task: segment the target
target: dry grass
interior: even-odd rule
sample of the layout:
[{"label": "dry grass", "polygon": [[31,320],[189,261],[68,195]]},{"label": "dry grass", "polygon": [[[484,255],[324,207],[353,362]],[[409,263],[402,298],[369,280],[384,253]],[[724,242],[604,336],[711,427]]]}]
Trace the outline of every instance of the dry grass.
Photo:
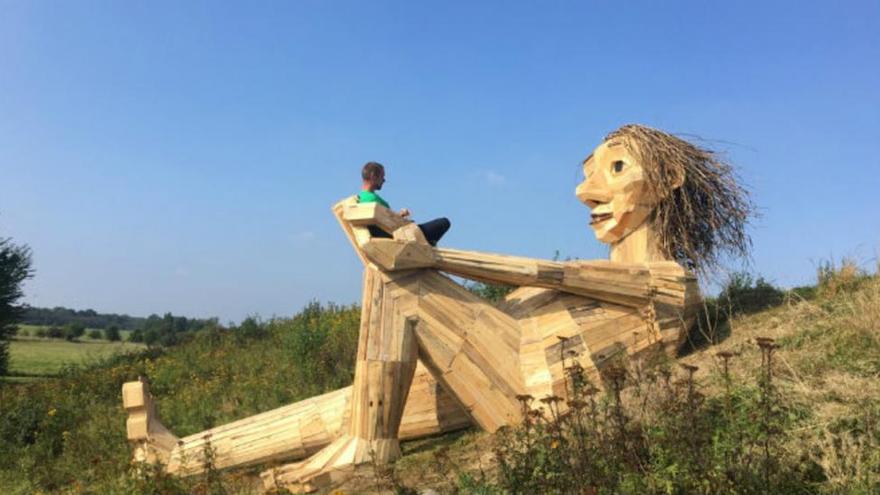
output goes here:
[{"label": "dry grass", "polygon": [[783,305],[757,314],[732,318],[730,336],[718,345],[700,350],[682,360],[707,370],[720,366],[715,354],[721,350],[731,352],[738,358],[731,360],[730,370],[733,375],[745,379],[751,378],[755,372],[752,365],[759,356],[759,350],[754,344],[756,337],[771,337],[782,345],[777,354],[780,364],[776,374],[782,388],[791,395],[813,404],[818,408],[828,408],[835,417],[841,412],[841,407],[854,406],[867,399],[880,399],[880,361],[880,277],[875,276],[862,279],[859,289],[851,291],[826,290],[832,297],[821,296],[810,301],[791,295]]},{"label": "dry grass", "polygon": [[880,437],[876,430],[880,413],[880,276],[867,274],[850,261],[845,260],[838,266],[829,262],[820,267],[815,299],[806,300],[791,293],[782,306],[756,314],[732,319],[730,336],[717,346],[703,349],[682,360],[709,370],[720,365],[716,353],[721,350],[731,352],[736,357],[730,361],[731,374],[743,380],[754,379],[754,365],[760,351],[753,343],[759,337],[769,337],[781,344],[776,355],[775,382],[786,399],[810,411],[809,421],[786,438],[786,447],[795,456],[812,461],[823,468],[828,491],[846,493],[855,480],[877,480],[877,467],[880,463]]}]

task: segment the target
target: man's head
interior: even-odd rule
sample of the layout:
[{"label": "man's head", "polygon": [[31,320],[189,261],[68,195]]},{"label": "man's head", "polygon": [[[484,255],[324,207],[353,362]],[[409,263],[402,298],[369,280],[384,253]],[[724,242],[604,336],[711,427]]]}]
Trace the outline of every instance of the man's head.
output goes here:
[{"label": "man's head", "polygon": [[583,163],[585,179],[576,189],[577,198],[591,208],[591,225],[598,240],[607,243],[616,243],[647,222],[653,228],[665,255],[690,269],[702,270],[716,264],[719,253],[724,251],[738,255],[747,255],[750,242],[744,228],[754,209],[748,194],[737,182],[731,167],[712,152],[663,131],[640,125],[626,125],[609,134],[605,139]]},{"label": "man's head", "polygon": [[385,181],[385,174],[383,165],[372,161],[365,164],[362,169],[363,188],[372,191],[380,190]]}]

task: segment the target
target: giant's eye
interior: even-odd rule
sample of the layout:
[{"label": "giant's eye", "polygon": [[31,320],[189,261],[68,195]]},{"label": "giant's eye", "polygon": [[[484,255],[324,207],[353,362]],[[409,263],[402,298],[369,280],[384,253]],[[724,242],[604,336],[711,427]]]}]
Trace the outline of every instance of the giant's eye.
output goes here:
[{"label": "giant's eye", "polygon": [[623,171],[625,164],[625,162],[621,160],[617,160],[612,163],[612,169],[614,173],[619,173]]}]

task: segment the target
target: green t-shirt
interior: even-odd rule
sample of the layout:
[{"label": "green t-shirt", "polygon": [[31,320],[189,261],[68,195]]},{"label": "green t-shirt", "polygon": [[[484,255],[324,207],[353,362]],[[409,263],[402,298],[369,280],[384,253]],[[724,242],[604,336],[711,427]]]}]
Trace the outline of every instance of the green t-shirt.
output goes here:
[{"label": "green t-shirt", "polygon": [[358,203],[364,203],[377,202],[386,208],[390,208],[389,204],[381,197],[377,194],[366,190],[362,190],[358,195]]}]

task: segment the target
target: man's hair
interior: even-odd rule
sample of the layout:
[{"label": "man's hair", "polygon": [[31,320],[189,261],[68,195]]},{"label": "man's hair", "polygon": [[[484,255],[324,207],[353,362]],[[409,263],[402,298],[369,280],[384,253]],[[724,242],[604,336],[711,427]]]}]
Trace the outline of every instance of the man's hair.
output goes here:
[{"label": "man's hair", "polygon": [[375,179],[384,174],[384,169],[383,165],[377,162],[370,161],[363,166],[362,171],[362,176],[363,180],[371,180]]}]

